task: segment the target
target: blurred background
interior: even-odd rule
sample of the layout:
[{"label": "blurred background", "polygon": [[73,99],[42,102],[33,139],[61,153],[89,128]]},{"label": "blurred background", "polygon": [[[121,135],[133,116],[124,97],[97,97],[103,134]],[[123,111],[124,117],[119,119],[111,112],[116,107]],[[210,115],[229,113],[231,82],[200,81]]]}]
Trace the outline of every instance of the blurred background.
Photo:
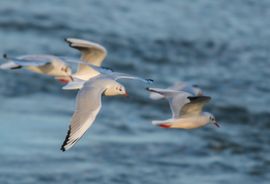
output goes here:
[{"label": "blurred background", "polygon": [[143,85],[135,82],[125,82],[130,94],[130,98],[116,97],[103,99],[103,107],[94,125],[74,148],[64,153],[59,150],[65,136],[74,107],[76,92],[62,91],[60,84],[51,78],[20,70],[14,71],[0,71],[0,158],[0,183],[28,183],[101,183],[134,184],[145,183],[149,184],[180,183],[190,184],[197,183],[203,184],[268,183],[270,179],[270,113],[269,109],[270,75],[269,70],[270,50],[270,0],[237,0],[233,1],[221,0],[138,0],[134,1],[118,0],[50,0],[46,1],[24,0],[0,0],[0,54],[7,53],[14,56],[29,54],[50,54],[79,57],[79,52],[69,47],[63,40],[67,37],[76,37],[99,43],[106,47],[109,52],[104,65],[119,71],[154,79],[156,87],[167,87],[177,81],[187,81],[199,85],[212,99],[206,109],[214,114],[222,127],[218,129],[211,125],[197,130],[184,130],[162,129],[151,125],[151,121],[170,118],[169,106],[165,100],[157,102],[149,100]]}]

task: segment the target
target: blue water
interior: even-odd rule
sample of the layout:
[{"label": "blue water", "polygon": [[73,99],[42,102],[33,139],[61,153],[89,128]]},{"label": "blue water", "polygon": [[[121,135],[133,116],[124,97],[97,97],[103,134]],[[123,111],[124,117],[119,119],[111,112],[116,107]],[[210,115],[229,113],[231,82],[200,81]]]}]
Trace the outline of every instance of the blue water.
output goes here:
[{"label": "blue water", "polygon": [[220,129],[210,126],[196,130],[177,130],[157,128],[151,125],[151,120],[170,117],[170,111],[166,101],[155,102],[148,100],[148,95],[141,83],[125,83],[130,93],[130,98],[115,97],[103,99],[103,107],[94,125],[73,149],[64,153],[60,151],[60,146],[64,139],[73,110],[76,92],[62,91],[60,85],[50,78],[23,71],[0,71],[0,148],[0,183],[26,183],[73,183],[162,184],[166,183],[175,184],[183,183],[188,184],[198,183],[203,184],[268,183],[270,179],[270,112],[269,108],[270,100],[270,61],[270,21],[270,2],[266,0],[238,0],[234,1],[220,0],[169,0],[138,0],[134,1],[76,0],[37,1],[33,0],[0,0],[0,54],[7,53],[12,55],[35,54],[39,53],[72,56],[79,56],[78,52],[68,47],[63,40],[67,37],[77,37],[100,43],[106,47],[109,53],[104,65],[119,71],[152,78],[157,82],[153,86],[166,87],[179,80],[189,81],[198,84],[212,99],[206,109],[214,113],[221,125]]}]

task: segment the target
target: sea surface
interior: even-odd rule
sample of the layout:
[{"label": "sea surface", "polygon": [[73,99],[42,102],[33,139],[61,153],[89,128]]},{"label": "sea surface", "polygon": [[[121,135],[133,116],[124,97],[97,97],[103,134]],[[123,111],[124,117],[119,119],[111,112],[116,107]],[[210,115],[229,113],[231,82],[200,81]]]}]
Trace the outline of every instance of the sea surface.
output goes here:
[{"label": "sea surface", "polygon": [[123,81],[129,92],[129,97],[104,97],[102,109],[93,126],[74,148],[66,152],[61,152],[60,147],[65,137],[74,107],[76,91],[61,91],[62,85],[50,78],[21,70],[13,71],[0,71],[0,184],[86,183],[115,184],[223,184],[267,184],[270,180],[270,23],[270,0],[264,0],[146,0],[129,1],[125,0],[49,0],[45,1],[29,0],[0,0],[0,54],[7,53],[13,56],[28,54],[52,54],[63,56],[79,57],[79,52],[71,48],[64,42],[64,38],[71,37],[86,39],[102,44],[107,48],[108,52],[104,65],[118,71],[155,79],[154,87],[167,87],[175,82],[184,81],[199,85],[212,99],[205,109],[213,113],[221,124],[220,129],[210,125],[200,129],[192,130],[163,129],[152,126],[151,121],[170,118],[170,111],[167,101],[150,101],[144,85],[138,82]]}]

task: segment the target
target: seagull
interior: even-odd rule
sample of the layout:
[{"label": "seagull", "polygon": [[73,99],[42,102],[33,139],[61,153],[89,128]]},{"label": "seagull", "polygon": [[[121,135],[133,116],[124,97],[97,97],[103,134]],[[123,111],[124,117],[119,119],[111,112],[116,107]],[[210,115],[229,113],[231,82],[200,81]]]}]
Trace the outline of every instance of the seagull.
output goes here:
[{"label": "seagull", "polygon": [[77,95],[76,100],[76,106],[75,111],[72,117],[66,137],[61,147],[61,151],[65,151],[73,147],[91,126],[95,120],[97,115],[100,110],[102,105],[101,98],[103,96],[118,96],[116,95],[129,96],[124,86],[116,80],[123,79],[127,79],[140,80],[148,84],[153,81],[149,79],[143,79],[139,77],[133,76],[126,74],[113,72],[103,68],[91,66],[97,71],[101,74],[91,78],[87,82],[83,81],[82,86]]},{"label": "seagull", "polygon": [[[66,38],[65,40],[69,45],[71,47],[80,51],[81,55],[80,60],[86,63],[87,64],[91,64],[97,66],[101,66],[103,61],[107,55],[107,51],[104,47],[99,44],[90,41],[74,38]],[[77,71],[73,74],[74,78],[80,79],[86,81],[91,78],[98,75],[99,74],[97,71],[90,67],[82,63],[78,65]]]},{"label": "seagull", "polygon": [[[192,85],[188,83],[181,81],[180,81],[176,83],[172,86],[165,89],[180,91],[184,91],[190,93],[195,96],[202,96],[203,94],[202,90],[200,89],[198,85]],[[151,99],[154,100],[159,100],[164,98],[164,96],[159,94],[159,93],[154,92],[150,92],[149,94]]]},{"label": "seagull", "polygon": [[[29,70],[36,73],[43,74],[55,77],[59,81],[63,83],[67,83],[73,81],[72,76],[74,75],[75,78],[86,81],[90,78],[98,75],[100,73],[88,66],[83,63],[78,64],[77,72],[72,75],[71,75],[72,72],[70,67],[65,63],[75,60],[67,57],[63,57],[51,55],[25,55],[14,58],[8,57],[6,53],[3,56],[7,62],[0,65],[0,69],[17,69],[21,68]],[[69,44],[70,47],[77,49],[81,52],[81,56],[80,61],[97,66],[101,66],[102,63],[107,54],[106,49],[99,44],[84,40],[80,39],[72,38],[68,38],[64,40]]]},{"label": "seagull", "polygon": [[207,96],[195,96],[189,92],[172,90],[172,89],[149,88],[145,88],[150,92],[157,93],[161,95],[169,101],[170,107],[172,114],[172,118],[166,120],[156,121],[152,121],[152,124],[164,128],[170,128],[191,129],[198,128],[210,123],[215,125],[219,128],[219,125],[215,118],[211,113],[207,112],[202,112],[203,106],[210,101],[211,97]]},{"label": "seagull", "polygon": [[71,73],[71,69],[65,62],[61,57],[59,57],[51,55],[28,55],[20,56],[15,58],[7,56],[7,54],[4,54],[3,57],[7,62],[4,63],[0,65],[0,69],[9,69],[11,70],[16,69],[20,69],[20,68],[28,70],[37,73],[55,77],[58,81],[65,83],[70,82],[68,81],[72,80]]}]

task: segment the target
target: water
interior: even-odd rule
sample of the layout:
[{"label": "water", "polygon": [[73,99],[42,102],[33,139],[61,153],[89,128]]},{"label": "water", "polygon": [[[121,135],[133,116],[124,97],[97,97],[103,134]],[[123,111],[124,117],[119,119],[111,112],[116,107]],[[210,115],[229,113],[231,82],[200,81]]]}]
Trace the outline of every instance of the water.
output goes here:
[{"label": "water", "polygon": [[269,94],[270,24],[268,20],[270,4],[268,0],[239,0],[231,2],[224,0],[215,1],[207,0],[178,0],[124,1],[88,0],[68,1],[0,0],[0,52],[15,55],[39,53],[73,56],[78,56],[78,52],[68,47],[63,41],[65,37],[75,37],[88,39],[102,44],[108,49],[109,53],[104,64],[119,71],[135,74],[156,80],[155,86],[165,87],[176,81],[183,80],[197,83],[213,98],[207,109],[215,114],[221,125],[220,129],[209,126],[201,129],[189,131],[160,129],[151,125],[152,119],[165,119],[171,115],[166,101],[152,102],[140,83],[128,83],[127,87],[130,92],[130,98],[115,97],[103,99],[103,107],[94,125],[84,138],[70,151],[63,153],[59,149],[65,135],[73,111],[75,92],[62,91],[58,83],[47,77],[21,71],[12,72],[0,71],[0,115],[1,119],[0,140],[0,183],[113,183],[122,184],[153,183],[157,184],[172,183],[208,183],[232,184],[241,182],[249,184],[269,182],[270,176],[270,142],[269,133],[270,127]]}]

